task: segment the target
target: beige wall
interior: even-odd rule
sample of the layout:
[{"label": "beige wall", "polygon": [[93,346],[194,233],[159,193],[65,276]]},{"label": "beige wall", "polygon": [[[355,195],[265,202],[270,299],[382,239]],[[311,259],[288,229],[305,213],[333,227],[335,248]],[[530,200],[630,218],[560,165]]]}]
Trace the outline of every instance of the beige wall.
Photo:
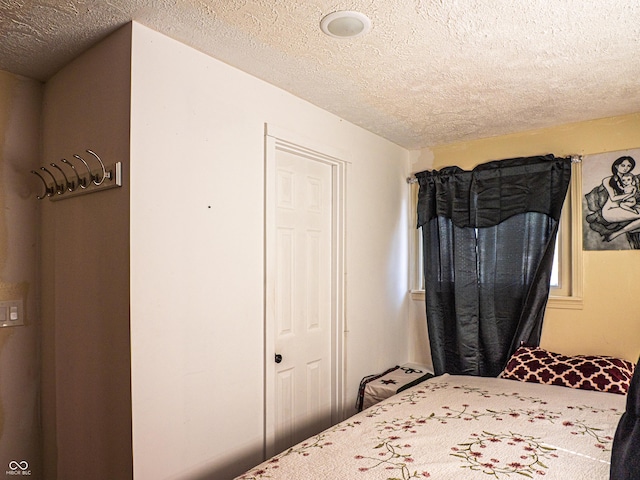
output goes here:
[{"label": "beige wall", "polygon": [[38,167],[40,160],[40,144],[39,129],[41,94],[41,83],[0,71],[0,301],[21,300],[24,306],[24,326],[0,327],[0,472],[4,472],[11,461],[28,462],[32,478],[41,478],[41,430],[39,406],[40,374],[38,349],[40,330],[38,302],[38,201],[34,195],[40,181],[29,172]]},{"label": "beige wall", "polygon": [[[79,479],[107,480],[132,478],[131,446],[130,365],[129,338],[129,188],[126,180],[124,187],[54,202],[42,201],[42,253],[43,359],[44,385],[46,479],[70,480]],[[69,64],[46,83],[43,107],[43,158],[46,163],[79,154],[87,158],[86,149],[93,149],[107,163],[123,161],[123,177],[128,180],[130,79],[130,27],[125,27]]]},{"label": "beige wall", "polygon": [[[548,308],[542,333],[541,346],[560,353],[571,354],[604,354],[622,357],[635,362],[640,354],[640,297],[638,293],[638,272],[640,268],[640,253],[636,251],[585,251],[583,255],[584,281],[583,308],[579,310]],[[572,124],[517,134],[435,147],[422,152],[421,158],[429,161],[414,164],[413,171],[455,165],[465,168],[471,168],[486,161],[550,153],[560,156],[575,154],[585,155],[640,147],[640,114]],[[424,319],[416,308],[413,315],[414,326],[424,338],[426,334],[421,325]]]}]

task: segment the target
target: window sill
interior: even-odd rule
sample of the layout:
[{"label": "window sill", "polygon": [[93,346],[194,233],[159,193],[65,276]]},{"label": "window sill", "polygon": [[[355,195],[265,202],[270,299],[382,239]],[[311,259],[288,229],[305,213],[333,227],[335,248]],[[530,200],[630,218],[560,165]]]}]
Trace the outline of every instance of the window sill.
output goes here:
[{"label": "window sill", "polygon": [[550,296],[546,307],[557,309],[570,309],[583,310],[583,299],[580,297],[558,296]]},{"label": "window sill", "polygon": [[423,290],[412,290],[410,291],[411,297],[411,299],[415,301],[424,301],[425,299],[425,291]]},{"label": "window sill", "polygon": [[[546,307],[557,309],[572,309],[581,310],[583,307],[583,301],[581,297],[572,297],[550,296]],[[425,301],[425,290],[411,290],[410,294],[412,300],[417,301]]]}]

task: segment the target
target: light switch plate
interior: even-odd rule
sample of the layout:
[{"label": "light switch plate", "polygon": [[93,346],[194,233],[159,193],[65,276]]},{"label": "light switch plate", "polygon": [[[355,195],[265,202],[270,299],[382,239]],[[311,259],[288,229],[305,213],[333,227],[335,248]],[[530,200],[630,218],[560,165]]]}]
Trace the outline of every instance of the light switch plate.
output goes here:
[{"label": "light switch plate", "polygon": [[24,325],[24,317],[23,300],[13,300],[11,301],[0,301],[0,327],[19,326]]}]

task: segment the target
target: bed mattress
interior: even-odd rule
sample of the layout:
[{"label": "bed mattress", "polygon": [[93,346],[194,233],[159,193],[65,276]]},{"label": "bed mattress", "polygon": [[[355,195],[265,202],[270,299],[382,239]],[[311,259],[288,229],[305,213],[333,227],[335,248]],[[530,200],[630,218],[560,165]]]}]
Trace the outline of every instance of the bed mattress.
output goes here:
[{"label": "bed mattress", "polygon": [[624,395],[521,382],[508,379],[445,375],[431,379],[391,397],[266,461],[238,478],[242,480],[273,479],[289,480],[382,479],[482,479],[537,478],[571,480],[595,480],[608,478],[612,443],[618,421],[625,408]]}]

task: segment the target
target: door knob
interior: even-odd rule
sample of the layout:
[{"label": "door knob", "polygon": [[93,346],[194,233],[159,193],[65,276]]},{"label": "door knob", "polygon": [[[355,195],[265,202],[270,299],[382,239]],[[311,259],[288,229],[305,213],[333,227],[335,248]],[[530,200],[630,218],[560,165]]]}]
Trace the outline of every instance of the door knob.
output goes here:
[{"label": "door knob", "polygon": [[281,363],[282,361],[282,355],[280,354],[275,354],[275,362],[277,363]]}]

